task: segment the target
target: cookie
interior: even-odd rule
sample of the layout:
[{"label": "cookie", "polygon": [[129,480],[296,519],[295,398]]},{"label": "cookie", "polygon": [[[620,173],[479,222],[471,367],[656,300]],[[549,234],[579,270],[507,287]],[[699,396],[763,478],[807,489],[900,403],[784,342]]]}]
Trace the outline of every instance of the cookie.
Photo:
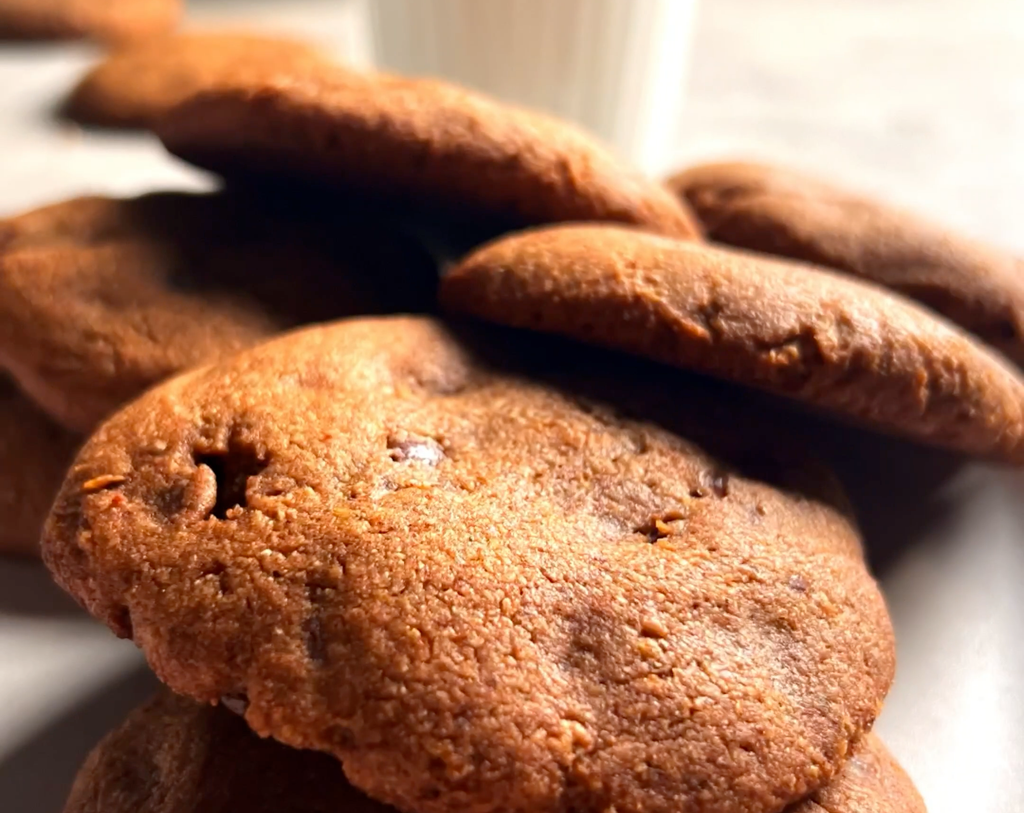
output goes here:
[{"label": "cookie", "polygon": [[1024,362],[1024,261],[886,204],[786,168],[750,163],[724,163],[699,166],[679,173],[670,180],[671,187],[693,207],[709,237],[716,242],[828,266],[890,288],[933,309],[1019,362]]},{"label": "cookie", "polygon": [[795,807],[792,813],[927,813],[924,802],[912,781],[877,736],[869,734],[857,746],[834,780],[809,798]]},{"label": "cookie", "polygon": [[85,198],[58,204],[0,223],[0,364],[51,417],[73,430],[87,431],[121,404],[168,375],[213,358],[233,353],[286,328],[348,314],[424,308],[437,282],[432,262],[417,246],[383,221],[367,220],[341,210],[316,223],[309,212],[287,212],[256,206],[230,194],[196,195],[166,193],[133,199]]},{"label": "cookie", "polygon": [[[228,697],[258,734],[336,755],[352,783],[378,800],[415,813],[635,810],[717,813],[776,811],[826,783],[877,713],[894,671],[893,639],[884,603],[864,564],[855,527],[844,511],[800,488],[775,446],[792,454],[793,444],[757,427],[758,415],[691,382],[654,382],[644,363],[551,352],[522,360],[525,378],[480,336],[461,335],[426,317],[359,318],[298,331],[162,384],[107,421],[84,447],[62,488],[44,533],[44,558],[60,584],[119,635],[133,638],[165,684],[202,702]],[[598,391],[640,399],[653,389],[656,410],[627,418],[618,402],[593,399]]]},{"label": "cookie", "polygon": [[91,38],[109,41],[123,41],[143,38],[163,33],[176,25],[182,13],[182,0],[0,0],[0,39],[68,39]]},{"label": "cookie", "polygon": [[281,38],[241,33],[194,32],[174,34],[126,46],[109,54],[86,74],[73,91],[65,105],[65,114],[79,123],[115,127],[147,127],[177,104],[198,91],[215,85],[220,81],[250,74],[266,76],[294,65],[315,65],[327,60],[314,47],[302,42]]},{"label": "cookie", "polygon": [[223,708],[199,705],[164,690],[129,716],[126,721],[98,744],[80,769],[64,809],[64,813],[248,813],[385,813],[385,809],[349,786],[337,761],[326,755],[292,749],[254,735],[240,718]]},{"label": "cookie", "polygon": [[468,256],[442,280],[441,301],[451,310],[518,327],[558,333],[759,388],[873,427],[964,452],[1024,464],[1024,382],[1003,359],[940,317],[883,289],[816,267],[645,234],[623,228],[581,225],[536,230],[501,239]]},{"label": "cookie", "polygon": [[440,207],[468,218],[523,225],[563,221],[616,221],[686,238],[697,234],[690,213],[667,189],[624,165],[588,135],[566,123],[508,105],[440,81],[357,73],[337,67],[282,73],[276,78],[246,76],[190,98],[157,123],[155,128],[169,150],[188,161],[224,174],[267,172],[337,185],[430,211]]},{"label": "cookie", "polygon": [[[337,813],[395,813],[393,809],[373,801],[347,783],[337,762],[326,755],[295,750],[255,736],[243,722],[224,708],[202,706],[164,691],[138,710],[96,746],[79,772],[63,813],[237,813]],[[788,809],[789,813],[924,813],[924,807],[913,785],[876,736],[869,734],[825,789]]]},{"label": "cookie", "polygon": [[10,382],[0,377],[0,554],[36,555],[43,523],[59,488],[79,442],[74,435],[56,426],[17,391]]}]

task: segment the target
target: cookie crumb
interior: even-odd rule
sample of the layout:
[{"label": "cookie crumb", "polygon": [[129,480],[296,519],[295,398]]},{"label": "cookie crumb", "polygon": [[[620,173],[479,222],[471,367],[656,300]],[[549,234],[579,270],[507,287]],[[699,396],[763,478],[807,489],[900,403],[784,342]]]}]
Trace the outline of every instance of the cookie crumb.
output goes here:
[{"label": "cookie crumb", "polygon": [[110,487],[122,484],[127,479],[122,475],[106,474],[95,477],[88,480],[82,485],[82,491],[86,493],[91,493],[103,490]]}]

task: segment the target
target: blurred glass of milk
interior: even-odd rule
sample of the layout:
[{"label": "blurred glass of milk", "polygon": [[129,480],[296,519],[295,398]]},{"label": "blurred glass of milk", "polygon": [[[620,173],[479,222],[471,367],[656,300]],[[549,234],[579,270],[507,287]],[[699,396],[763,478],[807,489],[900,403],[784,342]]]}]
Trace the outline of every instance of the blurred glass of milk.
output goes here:
[{"label": "blurred glass of milk", "polygon": [[403,74],[438,77],[574,121],[597,135],[640,168],[656,174],[669,170],[679,135],[696,0],[368,0],[375,60],[380,69]]}]

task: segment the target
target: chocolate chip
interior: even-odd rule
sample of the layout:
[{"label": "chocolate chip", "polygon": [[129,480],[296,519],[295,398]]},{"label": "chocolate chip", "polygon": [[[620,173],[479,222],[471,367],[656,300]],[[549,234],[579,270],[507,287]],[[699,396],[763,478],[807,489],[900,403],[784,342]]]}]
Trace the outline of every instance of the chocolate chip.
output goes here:
[{"label": "chocolate chip", "polygon": [[432,438],[415,435],[409,435],[404,437],[390,436],[387,443],[391,459],[396,462],[416,462],[431,466],[437,465],[445,456],[445,452],[439,443]]}]

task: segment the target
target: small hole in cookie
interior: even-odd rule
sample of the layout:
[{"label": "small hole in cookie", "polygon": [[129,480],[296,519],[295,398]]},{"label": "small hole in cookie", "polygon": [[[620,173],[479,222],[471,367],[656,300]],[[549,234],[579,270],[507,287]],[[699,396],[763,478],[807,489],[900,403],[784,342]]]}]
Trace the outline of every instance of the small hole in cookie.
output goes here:
[{"label": "small hole in cookie", "polygon": [[315,665],[323,665],[327,657],[327,647],[322,622],[319,616],[314,615],[306,619],[303,628],[306,651],[311,662]]},{"label": "small hole in cookie", "polygon": [[118,637],[126,639],[132,639],[134,634],[132,617],[130,608],[126,606],[120,606],[115,612],[108,622],[113,629]]},{"label": "small hole in cookie", "polygon": [[267,460],[250,444],[242,443],[232,439],[226,452],[195,455],[196,466],[206,466],[213,472],[216,482],[216,499],[210,515],[218,519],[226,519],[231,510],[237,508],[245,509],[248,505],[246,495],[248,480],[260,474],[267,467]]}]

